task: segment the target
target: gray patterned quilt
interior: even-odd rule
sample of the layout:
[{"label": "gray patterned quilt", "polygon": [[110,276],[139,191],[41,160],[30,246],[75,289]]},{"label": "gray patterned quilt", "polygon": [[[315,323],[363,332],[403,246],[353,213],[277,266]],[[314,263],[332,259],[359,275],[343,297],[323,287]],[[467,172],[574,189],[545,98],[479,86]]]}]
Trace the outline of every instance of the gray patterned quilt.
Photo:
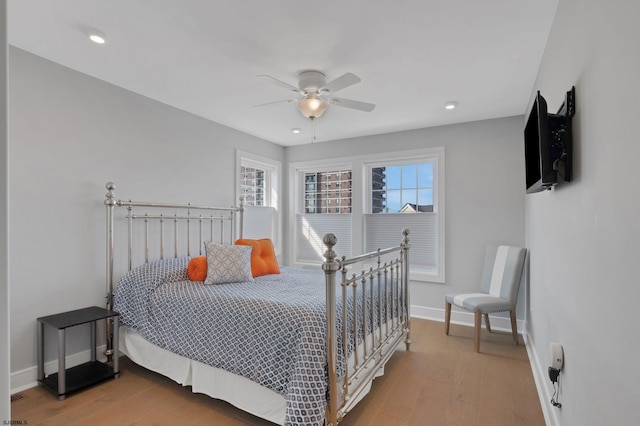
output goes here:
[{"label": "gray patterned quilt", "polygon": [[[283,395],[286,401],[286,425],[320,425],[324,423],[327,389],[325,325],[325,288],[323,272],[281,267],[281,274],[258,277],[249,283],[206,285],[188,280],[186,271],[189,258],[159,260],[136,268],[119,280],[114,301],[114,309],[120,313],[122,323],[135,329],[150,342],[175,353],[248,378]],[[342,348],[339,343],[338,360],[342,358]],[[344,365],[339,362],[338,371],[344,371]],[[339,316],[338,329],[342,328]]]}]

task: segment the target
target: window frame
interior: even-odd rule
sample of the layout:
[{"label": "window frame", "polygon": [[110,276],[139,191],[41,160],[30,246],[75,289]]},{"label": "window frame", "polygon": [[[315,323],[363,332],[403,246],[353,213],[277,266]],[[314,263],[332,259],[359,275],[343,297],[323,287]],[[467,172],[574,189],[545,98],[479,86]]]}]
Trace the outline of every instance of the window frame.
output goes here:
[{"label": "window frame", "polygon": [[428,163],[433,164],[433,212],[415,213],[419,214],[435,214],[438,225],[437,257],[438,261],[435,270],[420,268],[412,265],[410,272],[412,280],[445,283],[445,262],[444,207],[444,146],[416,151],[394,153],[390,155],[380,154],[363,162],[364,186],[362,219],[363,235],[363,241],[365,236],[365,214],[398,214],[396,213],[376,213],[372,211],[373,188],[372,169],[379,167],[387,167]]}]

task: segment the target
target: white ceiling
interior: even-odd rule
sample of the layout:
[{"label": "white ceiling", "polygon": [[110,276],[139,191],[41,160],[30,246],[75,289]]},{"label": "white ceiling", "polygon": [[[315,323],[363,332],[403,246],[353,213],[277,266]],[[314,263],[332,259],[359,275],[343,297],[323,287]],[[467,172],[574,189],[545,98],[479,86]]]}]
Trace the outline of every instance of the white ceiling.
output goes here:
[{"label": "white ceiling", "polygon": [[[310,143],[312,127],[291,102],[253,108],[257,104],[291,98],[291,93],[256,75],[267,74],[296,86],[298,72],[311,69],[324,72],[329,81],[351,71],[363,81],[339,92],[337,96],[377,104],[375,110],[369,113],[332,105],[315,123],[317,141],[330,140],[524,114],[529,101],[558,0],[270,0],[9,0],[9,43],[14,46],[137,93],[247,133],[285,146]],[[105,33],[108,43],[99,47],[86,38],[92,27]],[[443,109],[446,101],[458,101],[458,108],[452,111]],[[301,135],[290,132],[294,126],[302,129]]]}]

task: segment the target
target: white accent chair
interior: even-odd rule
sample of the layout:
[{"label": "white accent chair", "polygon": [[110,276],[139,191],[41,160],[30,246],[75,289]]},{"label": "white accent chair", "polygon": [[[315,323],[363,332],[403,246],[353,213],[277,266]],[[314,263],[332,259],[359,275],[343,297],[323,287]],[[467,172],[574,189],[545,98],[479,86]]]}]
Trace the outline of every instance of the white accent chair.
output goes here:
[{"label": "white accent chair", "polygon": [[485,258],[479,293],[450,293],[445,295],[445,333],[449,335],[451,311],[452,304],[475,313],[475,351],[479,352],[480,344],[481,317],[484,316],[486,328],[491,333],[489,318],[489,313],[509,311],[510,315],[513,339],[515,344],[518,344],[516,317],[516,305],[519,287],[524,277],[524,272],[527,249],[519,247],[505,246],[491,246],[486,249]]}]

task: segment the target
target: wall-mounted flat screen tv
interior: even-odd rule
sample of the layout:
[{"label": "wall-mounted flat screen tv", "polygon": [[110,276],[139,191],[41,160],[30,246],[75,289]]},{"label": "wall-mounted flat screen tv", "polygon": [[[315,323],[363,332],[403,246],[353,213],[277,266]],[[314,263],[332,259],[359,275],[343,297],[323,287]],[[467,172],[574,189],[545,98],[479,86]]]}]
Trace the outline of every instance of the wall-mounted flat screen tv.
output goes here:
[{"label": "wall-mounted flat screen tv", "polygon": [[566,95],[564,102],[556,114],[549,114],[547,110],[547,103],[538,90],[527,120],[524,133],[525,149],[526,193],[535,193],[550,189],[556,184],[570,181],[572,170],[572,142],[571,119],[575,112],[575,88],[572,88]]}]

